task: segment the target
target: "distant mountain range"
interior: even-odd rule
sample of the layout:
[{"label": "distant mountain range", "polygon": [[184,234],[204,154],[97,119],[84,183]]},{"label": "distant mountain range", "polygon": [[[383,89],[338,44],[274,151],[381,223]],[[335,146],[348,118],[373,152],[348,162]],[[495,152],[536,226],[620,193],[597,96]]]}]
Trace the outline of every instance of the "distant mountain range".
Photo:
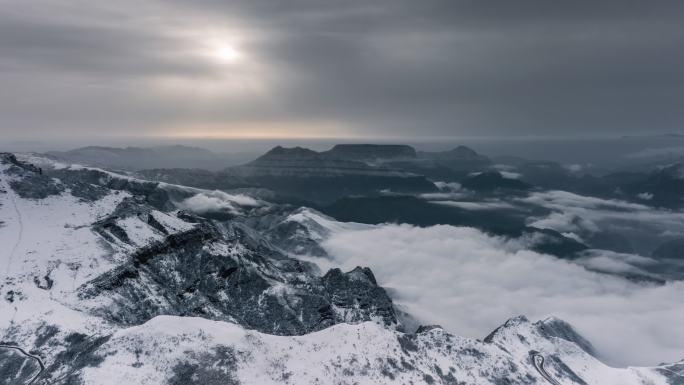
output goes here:
[{"label": "distant mountain range", "polygon": [[195,168],[211,170],[220,170],[231,164],[238,164],[245,161],[245,154],[218,154],[202,148],[177,145],[144,148],[134,147],[118,148],[114,147],[94,146],[84,147],[68,151],[52,151],[45,154],[53,159],[71,163],[85,164],[98,167],[130,171],[157,168]]},{"label": "distant mountain range", "polygon": [[418,151],[409,145],[361,144],[339,144],[326,151],[318,152],[300,147],[286,148],[278,146],[252,161],[245,162],[244,155],[232,156],[217,154],[197,147],[173,146],[138,148],[86,147],[64,152],[48,152],[47,157],[67,163],[78,163],[115,170],[126,170],[135,172],[142,177],[196,187],[223,190],[241,188],[270,190],[280,199],[325,204],[347,196],[376,194],[381,191],[401,193],[429,192],[435,190],[432,181],[455,182],[470,190],[485,192],[527,190],[531,188],[556,189],[607,198],[615,198],[659,207],[674,208],[684,207],[684,187],[681,169],[683,162],[659,164],[649,160],[641,167],[637,166],[598,175],[588,172],[579,165],[566,166],[550,161],[537,161],[516,157],[497,157],[493,160],[465,146],[459,146],[451,150],[438,152]]},{"label": "distant mountain range", "polygon": [[491,163],[488,158],[465,147],[459,147],[451,151],[441,152],[418,152],[411,146],[399,145],[345,144],[335,146],[328,151],[318,152],[300,147],[290,148],[276,147],[255,160],[240,166],[229,167],[216,173],[188,172],[181,170],[157,169],[139,171],[140,175],[170,182],[206,188],[267,188],[288,199],[296,198],[318,204],[327,203],[346,196],[376,194],[381,191],[391,191],[399,193],[411,193],[437,191],[432,181],[444,177],[450,180],[466,177],[470,173],[487,169]]}]

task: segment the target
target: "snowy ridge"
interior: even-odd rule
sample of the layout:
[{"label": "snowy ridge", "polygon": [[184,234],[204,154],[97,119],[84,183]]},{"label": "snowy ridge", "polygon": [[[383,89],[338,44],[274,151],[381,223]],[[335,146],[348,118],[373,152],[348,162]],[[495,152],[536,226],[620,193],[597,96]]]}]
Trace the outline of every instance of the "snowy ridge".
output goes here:
[{"label": "snowy ridge", "polygon": [[170,192],[174,197],[183,199],[171,199],[177,208],[206,212],[223,208],[237,214],[242,214],[241,208],[259,207],[267,203],[243,194],[230,194],[216,190],[208,190],[164,182],[152,181],[95,167],[73,164],[68,164],[41,156],[37,154],[27,153],[14,155],[20,161],[42,168],[66,172],[72,171],[72,174],[93,176],[97,177],[92,182],[97,184],[110,186],[114,184],[120,186],[121,181],[136,185],[147,185],[151,184],[158,189]]},{"label": "snowy ridge", "polygon": [[547,380],[531,365],[530,352],[534,351],[546,358],[546,371],[560,384],[669,384],[657,369],[639,368],[615,369],[606,366],[571,342],[558,338],[544,338],[542,329],[543,323],[532,324],[523,317],[510,320],[498,330],[493,340],[483,342],[450,335],[439,328],[428,329],[416,334],[406,334],[390,330],[373,322],[352,325],[340,324],[318,332],[299,337],[279,337],[246,330],[237,325],[200,319],[162,316],[153,319],[145,324],[115,333],[99,352],[105,359],[99,367],[86,369],[83,377],[86,384],[144,383],[149,384],[179,384],[187,380],[190,369],[198,376],[194,383],[217,384],[450,384],[545,384]]},{"label": "snowy ridge", "polygon": [[298,234],[303,237],[307,237],[315,241],[321,241],[325,239],[331,234],[335,232],[351,230],[357,230],[369,228],[373,226],[359,223],[339,222],[315,210],[305,207],[301,207],[286,218],[283,222],[294,222],[302,225],[305,231]]}]

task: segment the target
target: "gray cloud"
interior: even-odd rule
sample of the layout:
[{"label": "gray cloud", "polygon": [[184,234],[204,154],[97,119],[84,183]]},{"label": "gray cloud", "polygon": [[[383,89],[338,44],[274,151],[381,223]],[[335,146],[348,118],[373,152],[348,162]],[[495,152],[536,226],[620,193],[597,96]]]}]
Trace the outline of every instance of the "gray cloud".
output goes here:
[{"label": "gray cloud", "polygon": [[[684,119],[682,82],[684,78],[683,28],[684,4],[674,1],[547,2],[535,0],[521,2],[427,1],[250,1],[180,0],[135,2],[126,0],[108,4],[78,1],[6,1],[0,14],[0,87],[14,91],[0,98],[0,129],[16,136],[22,133],[97,133],[115,128],[124,134],[157,132],[173,125],[213,125],[234,122],[336,122],[352,134],[372,136],[446,136],[479,135],[562,135],[663,131],[680,131]],[[194,52],[204,44],[204,35],[225,29],[235,32],[249,61],[224,68]]]}]

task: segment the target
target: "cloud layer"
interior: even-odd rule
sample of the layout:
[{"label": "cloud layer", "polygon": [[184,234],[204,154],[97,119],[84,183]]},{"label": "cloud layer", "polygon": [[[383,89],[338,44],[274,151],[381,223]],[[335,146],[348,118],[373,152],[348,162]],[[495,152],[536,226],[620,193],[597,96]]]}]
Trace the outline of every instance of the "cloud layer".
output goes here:
[{"label": "cloud layer", "polygon": [[[562,135],[681,130],[684,111],[676,101],[683,99],[684,35],[680,20],[684,7],[681,1],[575,1],[550,4],[541,0],[477,2],[440,0],[412,1],[330,1],[296,0],[283,5],[269,0],[132,1],[98,2],[78,0],[3,0],[0,15],[0,88],[14,90],[0,97],[0,127],[5,137],[96,134],[223,133],[241,132],[320,135],[409,136],[433,137],[479,135]],[[213,54],[226,45],[240,53],[240,59],[230,64],[217,61]]]},{"label": "cloud layer", "polygon": [[[650,365],[684,359],[684,335],[681,331],[684,317],[681,301],[684,296],[684,282],[674,282],[661,286],[640,285],[620,278],[587,271],[580,265],[521,249],[519,244],[487,235],[475,229],[446,226],[419,228],[406,225],[386,225],[371,230],[339,232],[323,244],[336,263],[348,269],[358,265],[372,268],[381,285],[392,289],[398,303],[425,322],[441,324],[452,332],[480,339],[512,315],[524,314],[534,319],[554,315],[568,321],[590,340],[609,363],[620,365]],[[623,266],[610,265],[612,255],[606,257],[607,269],[618,269]]]}]

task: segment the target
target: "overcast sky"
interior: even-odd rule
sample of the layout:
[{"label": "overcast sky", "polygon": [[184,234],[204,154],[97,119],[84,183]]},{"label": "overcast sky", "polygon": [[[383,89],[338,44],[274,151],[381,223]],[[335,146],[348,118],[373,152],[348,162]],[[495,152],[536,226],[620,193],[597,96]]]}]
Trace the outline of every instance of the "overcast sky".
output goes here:
[{"label": "overcast sky", "polygon": [[257,137],[368,137],[557,136],[681,132],[684,123],[684,1],[569,1],[389,0],[385,1],[299,0],[144,0],[0,0],[0,130],[5,140],[127,135]]}]

